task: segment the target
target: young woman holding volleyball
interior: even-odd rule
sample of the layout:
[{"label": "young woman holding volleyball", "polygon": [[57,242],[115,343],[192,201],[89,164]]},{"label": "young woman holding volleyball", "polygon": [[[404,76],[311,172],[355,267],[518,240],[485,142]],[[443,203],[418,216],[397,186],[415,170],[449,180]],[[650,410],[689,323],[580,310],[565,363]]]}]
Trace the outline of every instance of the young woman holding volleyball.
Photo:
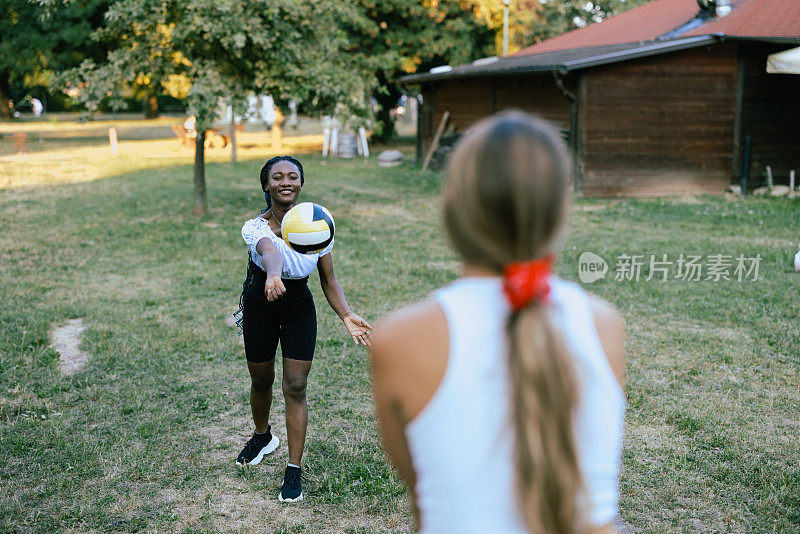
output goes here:
[{"label": "young woman holding volleyball", "polygon": [[235,461],[240,465],[255,465],[277,448],[279,441],[272,433],[268,421],[272,401],[275,355],[280,341],[283,360],[283,374],[282,389],[285,401],[289,460],[279,498],[283,503],[302,500],[301,462],[306,435],[308,415],[306,396],[307,381],[315,349],[317,323],[313,298],[307,284],[308,276],[318,268],[322,290],[329,304],[341,319],[355,343],[369,346],[372,326],[349,309],[342,287],[334,274],[332,255],[333,241],[321,251],[304,255],[290,248],[281,237],[281,223],[287,212],[296,205],[304,182],[303,166],[292,156],[277,156],[266,162],[261,171],[260,180],[268,206],[261,215],[246,222],[242,229],[242,236],[249,249],[248,271],[240,300],[241,322],[248,368],[251,379],[250,399],[255,431]]},{"label": "young woman holding volleyball", "polygon": [[389,316],[376,330],[372,350],[375,405],[385,448],[408,488],[420,532],[499,533],[539,533],[612,532],[618,511],[618,482],[625,400],[621,387],[624,365],[624,326],[619,314],[608,304],[551,273],[569,205],[568,158],[559,134],[544,122],[520,113],[507,113],[481,122],[468,132],[452,153],[443,192],[445,227],[463,265],[462,277],[423,300]]}]

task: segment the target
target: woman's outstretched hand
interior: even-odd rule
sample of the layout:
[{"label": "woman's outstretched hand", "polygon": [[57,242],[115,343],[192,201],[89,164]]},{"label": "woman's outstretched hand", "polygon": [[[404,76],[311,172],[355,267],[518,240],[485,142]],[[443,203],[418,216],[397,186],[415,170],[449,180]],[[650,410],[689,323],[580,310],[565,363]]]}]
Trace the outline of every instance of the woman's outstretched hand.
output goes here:
[{"label": "woman's outstretched hand", "polygon": [[264,293],[268,301],[275,301],[284,296],[286,290],[280,276],[268,276],[265,283]]},{"label": "woman's outstretched hand", "polygon": [[355,313],[349,312],[342,319],[346,328],[356,344],[361,344],[368,347],[371,346],[371,331],[373,327],[365,320]]}]

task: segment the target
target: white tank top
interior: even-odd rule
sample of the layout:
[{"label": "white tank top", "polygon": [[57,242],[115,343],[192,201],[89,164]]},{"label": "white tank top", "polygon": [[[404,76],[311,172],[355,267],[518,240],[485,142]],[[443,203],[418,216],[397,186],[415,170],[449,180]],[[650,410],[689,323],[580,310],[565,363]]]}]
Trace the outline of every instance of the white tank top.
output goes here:
[{"label": "white tank top", "polygon": [[[509,389],[505,348],[505,324],[509,311],[499,278],[462,278],[432,294],[446,314],[449,332],[449,358],[442,382],[430,401],[405,430],[417,477],[416,488],[422,533],[527,533],[516,497],[513,452],[513,431],[509,410]],[[586,492],[579,505],[592,525],[599,526],[613,521],[618,514],[618,483],[625,404],[624,397],[600,344],[587,294],[576,284],[552,277],[551,288],[554,326],[563,335],[567,348],[574,357],[579,396],[574,423],[579,461]]]}]

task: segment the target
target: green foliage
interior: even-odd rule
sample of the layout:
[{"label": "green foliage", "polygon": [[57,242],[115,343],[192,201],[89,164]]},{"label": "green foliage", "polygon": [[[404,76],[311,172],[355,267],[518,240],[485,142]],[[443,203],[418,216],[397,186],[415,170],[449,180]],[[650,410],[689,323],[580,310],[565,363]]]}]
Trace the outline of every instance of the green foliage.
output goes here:
[{"label": "green foliage", "polygon": [[109,9],[104,27],[96,33],[96,38],[118,36],[119,46],[110,51],[104,63],[86,62],[68,74],[66,80],[85,88],[78,97],[91,110],[96,109],[100,100],[110,95],[116,96],[115,107],[123,106],[121,99],[129,86],[156,86],[161,92],[169,92],[168,84],[177,79],[187,80],[187,104],[197,117],[198,128],[210,127],[221,99],[242,98],[251,92],[272,94],[280,103],[292,99],[328,103],[349,99],[366,85],[361,70],[352,68],[347,55],[341,53],[345,45],[345,36],[338,28],[338,21],[352,18],[352,8],[345,2],[266,0],[246,2],[207,0],[117,0]]},{"label": "green foliage", "polygon": [[41,41],[43,30],[41,23],[39,10],[26,0],[2,0],[2,11],[0,15],[0,75],[20,77],[35,72],[45,51],[45,43]]},{"label": "green foliage", "polygon": [[[509,53],[512,54],[519,49],[531,44],[531,30],[540,18],[541,5],[539,0],[512,0],[509,6]],[[503,4],[501,0],[475,0],[476,8],[476,15],[479,19],[484,20],[495,35],[495,54],[499,56],[502,52]]]},{"label": "green foliage", "polygon": [[351,21],[345,21],[345,29],[349,36],[349,52],[361,58],[360,63],[364,69],[376,73],[378,83],[372,93],[378,104],[377,119],[373,138],[382,142],[394,136],[394,123],[388,111],[395,106],[401,93],[396,81],[400,76],[444,64],[460,64],[490,54],[493,48],[493,34],[488,24],[476,16],[477,3],[469,1],[392,0],[388,1],[360,0],[356,3],[364,16]]},{"label": "green foliage", "polygon": [[137,86],[154,88],[169,93],[182,86],[189,109],[195,115],[198,138],[195,165],[195,212],[206,212],[204,157],[202,150],[203,132],[212,125],[219,111],[220,103],[232,100],[239,109],[248,94],[271,94],[281,102],[292,98],[332,108],[338,102],[357,108],[369,81],[363,70],[352,64],[352,56],[344,53],[347,35],[339,29],[339,21],[355,18],[353,7],[347,2],[272,0],[237,1],[233,0],[118,0],[109,7],[104,27],[94,34],[97,39],[115,37],[119,42],[102,64],[89,60],[64,75],[64,83],[81,88],[78,98],[91,113],[106,98],[115,110],[124,107],[124,96]]},{"label": "green foliage", "polygon": [[48,6],[29,0],[0,0],[0,115],[9,118],[7,102],[12,85],[24,87],[49,85],[54,72],[75,66],[85,59],[103,57],[109,44],[105,39],[93,43],[89,37],[101,23],[110,0],[77,0],[63,3],[58,2]]}]

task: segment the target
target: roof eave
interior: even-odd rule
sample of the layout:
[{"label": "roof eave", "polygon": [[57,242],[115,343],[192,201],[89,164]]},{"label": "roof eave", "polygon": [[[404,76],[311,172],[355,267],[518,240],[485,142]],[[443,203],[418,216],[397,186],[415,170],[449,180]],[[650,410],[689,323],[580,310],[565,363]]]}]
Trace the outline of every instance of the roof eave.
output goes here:
[{"label": "roof eave", "polygon": [[752,41],[763,42],[773,44],[795,44],[800,43],[800,36],[794,37],[777,37],[779,36],[771,37],[749,36],[724,35],[723,38],[727,40],[748,41]]},{"label": "roof eave", "polygon": [[718,42],[722,40],[724,36],[718,35],[705,35],[664,42],[657,42],[637,49],[611,53],[593,57],[564,63],[563,66],[567,71],[583,69],[613,63],[632,60],[677,51],[694,48]]},{"label": "roof eave", "polygon": [[572,71],[625,61],[693,48],[727,40],[767,42],[777,44],[793,44],[800,43],[800,37],[777,37],[733,36],[720,33],[681,38],[661,42],[657,41],[634,49],[604,54],[557,64],[507,67],[502,66],[503,59],[493,65],[470,68],[470,65],[458,67],[451,71],[436,74],[426,73],[413,74],[401,77],[398,82],[403,85],[408,85],[441,81],[452,79],[486,77],[541,72],[550,72],[555,71],[565,74]]},{"label": "roof eave", "polygon": [[563,65],[543,65],[532,67],[526,66],[487,70],[482,69],[458,71],[451,71],[435,74],[427,73],[413,74],[404,76],[398,79],[398,83],[403,84],[410,84],[423,83],[458,78],[471,78],[533,72],[564,71]]},{"label": "roof eave", "polygon": [[458,78],[472,78],[534,72],[548,72],[557,71],[564,74],[570,71],[654,55],[711,44],[720,40],[720,36],[712,35],[686,38],[650,44],[631,50],[620,51],[557,64],[508,67],[503,68],[502,63],[486,67],[482,66],[474,68],[467,66],[461,67],[461,70],[453,70],[441,73],[426,73],[414,74],[401,77],[398,82],[403,85],[432,82]]}]

